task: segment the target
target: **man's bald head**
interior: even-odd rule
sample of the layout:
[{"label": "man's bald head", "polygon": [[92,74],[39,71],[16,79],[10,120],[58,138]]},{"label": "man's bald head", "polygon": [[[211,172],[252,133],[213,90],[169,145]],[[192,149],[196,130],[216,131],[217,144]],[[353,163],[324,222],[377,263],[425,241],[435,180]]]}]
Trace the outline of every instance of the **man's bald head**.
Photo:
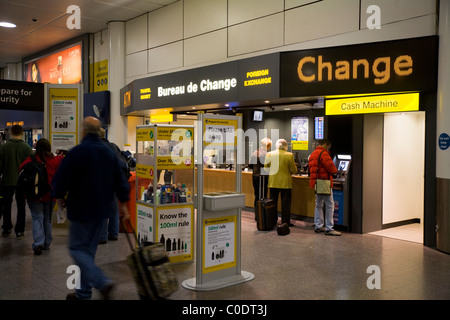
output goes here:
[{"label": "man's bald head", "polygon": [[101,123],[97,118],[90,116],[85,118],[84,119],[82,125],[82,131],[83,137],[87,136],[89,134],[99,135],[100,131]]}]

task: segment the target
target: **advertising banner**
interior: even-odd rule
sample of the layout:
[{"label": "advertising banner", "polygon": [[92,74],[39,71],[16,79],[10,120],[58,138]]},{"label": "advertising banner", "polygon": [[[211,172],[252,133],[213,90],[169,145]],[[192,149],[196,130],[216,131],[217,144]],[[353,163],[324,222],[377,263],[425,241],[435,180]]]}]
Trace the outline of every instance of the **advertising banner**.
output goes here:
[{"label": "advertising banner", "polygon": [[308,150],[309,132],[309,122],[308,117],[295,117],[291,119],[291,137],[292,137],[291,141],[293,150]]},{"label": "advertising banner", "polygon": [[156,239],[165,245],[170,262],[183,262],[193,260],[193,253],[194,215],[193,205],[158,207],[157,210],[156,220],[157,224],[156,233]]},{"label": "advertising banner", "polygon": [[25,69],[25,78],[27,82],[60,84],[75,84],[82,83],[82,45],[80,43],[41,58],[26,62],[24,65]]}]

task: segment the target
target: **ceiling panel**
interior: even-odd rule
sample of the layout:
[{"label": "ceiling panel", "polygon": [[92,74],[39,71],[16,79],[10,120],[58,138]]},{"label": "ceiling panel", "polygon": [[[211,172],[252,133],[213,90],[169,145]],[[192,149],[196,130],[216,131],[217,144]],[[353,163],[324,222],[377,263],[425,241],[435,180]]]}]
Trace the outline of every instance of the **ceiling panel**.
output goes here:
[{"label": "ceiling panel", "polygon": [[[17,63],[25,57],[35,54],[52,46],[86,33],[94,33],[107,28],[107,23],[114,20],[127,21],[143,14],[173,3],[178,0],[0,0],[0,21],[14,22],[18,27],[13,29],[0,28],[0,67],[5,67],[7,63]],[[69,5],[79,5],[81,12],[81,30],[69,30],[66,25],[69,15],[66,11]]]}]

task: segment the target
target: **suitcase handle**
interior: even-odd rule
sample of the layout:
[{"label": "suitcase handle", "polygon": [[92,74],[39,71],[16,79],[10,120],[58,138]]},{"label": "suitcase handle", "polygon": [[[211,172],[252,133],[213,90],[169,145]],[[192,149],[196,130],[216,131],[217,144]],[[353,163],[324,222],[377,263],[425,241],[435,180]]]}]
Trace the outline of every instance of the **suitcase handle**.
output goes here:
[{"label": "suitcase handle", "polygon": [[[128,221],[128,225],[134,235],[135,240],[135,244],[139,243],[138,242],[137,236],[135,231],[133,227],[129,218],[128,219],[124,219],[120,218],[120,222],[125,231],[126,230],[126,226],[124,220],[126,220]],[[132,251],[135,251],[135,247],[133,247],[130,237],[128,233],[129,232],[124,232],[126,233],[126,237]]]}]

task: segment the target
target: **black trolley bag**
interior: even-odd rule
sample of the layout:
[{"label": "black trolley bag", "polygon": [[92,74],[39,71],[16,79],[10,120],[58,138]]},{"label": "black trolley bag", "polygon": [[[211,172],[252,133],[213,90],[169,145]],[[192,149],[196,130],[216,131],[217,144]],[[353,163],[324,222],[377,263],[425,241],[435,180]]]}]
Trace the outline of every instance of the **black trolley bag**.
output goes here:
[{"label": "black trolley bag", "polygon": [[276,225],[278,219],[276,202],[272,199],[264,198],[264,180],[262,175],[260,175],[259,192],[259,198],[256,203],[256,209],[255,207],[257,222],[257,229],[261,231],[265,231],[272,230]]},{"label": "black trolley bag", "polygon": [[[131,222],[128,220],[129,225],[134,235],[138,247],[134,248],[128,233],[126,233],[132,252],[126,259],[127,263],[130,268],[137,287],[139,296],[141,300],[162,300],[168,298],[171,294],[179,289],[178,281],[176,275],[171,267],[165,247],[161,242],[156,243],[148,242],[139,245],[135,232],[132,227]],[[120,221],[124,224],[123,220]]]}]

